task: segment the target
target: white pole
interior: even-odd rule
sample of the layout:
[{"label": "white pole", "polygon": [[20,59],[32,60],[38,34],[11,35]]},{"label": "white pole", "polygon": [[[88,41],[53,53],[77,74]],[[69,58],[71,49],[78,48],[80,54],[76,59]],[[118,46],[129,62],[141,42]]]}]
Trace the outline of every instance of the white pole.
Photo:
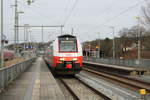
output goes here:
[{"label": "white pole", "polygon": [[113,26],[113,58],[115,58],[115,34],[114,36],[115,32],[115,28]]},{"label": "white pole", "polygon": [[71,33],[73,36],[74,31],[73,27]]},{"label": "white pole", "polygon": [[113,60],[115,57],[115,27],[113,26],[109,27],[113,29]]},{"label": "white pole", "polygon": [[61,25],[61,36],[62,34],[63,27]]},{"label": "white pole", "polygon": [[140,30],[141,32],[140,27],[140,17],[137,17],[138,21],[138,59],[140,62],[141,56],[141,41],[140,38],[141,40],[141,35]]},{"label": "white pole", "polygon": [[100,49],[101,45],[100,36],[100,32],[98,32],[99,38],[99,48],[98,49],[99,53],[98,54],[100,59],[101,54],[100,56],[101,47]]},{"label": "white pole", "polygon": [[42,27],[42,44],[44,42],[44,38],[43,35],[44,31],[43,30],[43,25]]},{"label": "white pole", "polygon": [[3,37],[3,24],[4,26],[3,19],[3,0],[1,0],[1,42],[0,40],[1,46],[1,67],[3,67],[4,63],[3,49],[4,44]]},{"label": "white pole", "polygon": [[18,20],[17,22],[18,18],[18,14],[17,16],[18,9],[17,8],[18,4],[17,6],[17,0],[15,0],[15,22],[14,29],[15,27],[14,32],[14,50],[16,54],[17,50],[17,36],[18,32],[17,30],[17,26]]},{"label": "white pole", "polygon": [[24,27],[24,43],[26,40],[26,27]]}]

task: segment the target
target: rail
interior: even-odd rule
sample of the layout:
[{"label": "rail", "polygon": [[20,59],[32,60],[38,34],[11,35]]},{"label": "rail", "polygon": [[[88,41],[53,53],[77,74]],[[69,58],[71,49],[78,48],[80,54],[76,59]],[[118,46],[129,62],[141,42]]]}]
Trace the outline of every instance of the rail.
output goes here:
[{"label": "rail", "polygon": [[[95,94],[99,96],[105,100],[112,100],[104,94],[100,92],[99,91],[88,84],[81,79],[75,76],[74,79],[79,81],[79,82],[85,86],[89,89],[93,91]],[[80,100],[81,97],[78,97],[74,91],[74,90],[70,88],[70,87],[67,83],[67,82],[62,79],[59,80],[63,83],[63,84],[68,90],[74,98],[76,100]]]},{"label": "rail", "polygon": [[136,79],[123,76],[111,73],[101,71],[97,71],[97,70],[91,67],[87,67],[89,68],[84,68],[84,70],[89,72],[92,73],[96,74],[96,75],[100,76],[113,80],[117,81],[117,82],[125,84],[132,87],[132,88],[136,88],[137,90],[141,89],[145,89],[149,91],[150,91],[150,83],[149,82],[141,81],[143,80],[138,80]]},{"label": "rail", "polygon": [[32,58],[27,60],[26,60],[22,62],[16,64],[8,67],[0,68],[0,93],[1,91],[2,90],[10,83],[14,80],[23,72],[33,63],[31,62],[34,62],[36,58]]},{"label": "rail", "polygon": [[92,62],[101,63],[115,65],[124,66],[135,67],[139,67],[146,68],[150,69],[150,59],[139,59],[141,60],[135,59],[114,59],[108,58],[110,59],[100,58],[102,59],[95,57],[83,57],[84,62],[85,61],[89,61]]}]

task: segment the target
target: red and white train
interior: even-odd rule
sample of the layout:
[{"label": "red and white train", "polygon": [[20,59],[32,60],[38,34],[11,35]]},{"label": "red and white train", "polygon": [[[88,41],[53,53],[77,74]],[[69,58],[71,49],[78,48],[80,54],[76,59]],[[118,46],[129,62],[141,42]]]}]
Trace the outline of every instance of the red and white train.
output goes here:
[{"label": "red and white train", "polygon": [[65,34],[67,35],[63,35],[59,36],[50,44],[45,53],[46,55],[45,59],[46,61],[49,65],[52,71],[56,74],[64,74],[62,75],[73,74],[71,75],[79,73],[82,69],[83,64],[82,63],[82,47],[77,37],[76,36]]}]

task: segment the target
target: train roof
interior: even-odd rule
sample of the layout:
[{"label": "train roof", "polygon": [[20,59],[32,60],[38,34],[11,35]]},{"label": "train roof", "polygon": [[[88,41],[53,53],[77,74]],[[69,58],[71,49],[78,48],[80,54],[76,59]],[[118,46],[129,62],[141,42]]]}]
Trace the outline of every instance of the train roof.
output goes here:
[{"label": "train roof", "polygon": [[71,38],[75,38],[77,37],[69,34],[65,34],[57,37],[60,38],[65,38],[66,37]]}]

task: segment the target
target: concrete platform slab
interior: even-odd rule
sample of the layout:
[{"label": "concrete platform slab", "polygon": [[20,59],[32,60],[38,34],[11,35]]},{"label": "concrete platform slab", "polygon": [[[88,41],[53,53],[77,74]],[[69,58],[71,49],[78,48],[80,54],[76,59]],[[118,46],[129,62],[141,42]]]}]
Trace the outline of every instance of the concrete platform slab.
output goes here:
[{"label": "concrete platform slab", "polygon": [[[108,72],[108,70],[112,71],[116,71],[120,73],[128,74],[132,76],[133,74],[133,76],[136,75],[144,75],[145,73],[149,71],[149,70],[143,68],[137,67],[133,67],[123,66],[113,65],[100,63],[92,62],[83,61],[83,64],[88,66],[92,66],[96,67],[100,69],[107,70]],[[148,73],[147,75],[149,75]]]},{"label": "concrete platform slab", "polygon": [[42,58],[38,58],[36,62],[23,73],[12,83],[10,84],[4,92],[0,94],[0,100],[66,100],[56,81],[55,80],[47,67],[43,59]]}]

